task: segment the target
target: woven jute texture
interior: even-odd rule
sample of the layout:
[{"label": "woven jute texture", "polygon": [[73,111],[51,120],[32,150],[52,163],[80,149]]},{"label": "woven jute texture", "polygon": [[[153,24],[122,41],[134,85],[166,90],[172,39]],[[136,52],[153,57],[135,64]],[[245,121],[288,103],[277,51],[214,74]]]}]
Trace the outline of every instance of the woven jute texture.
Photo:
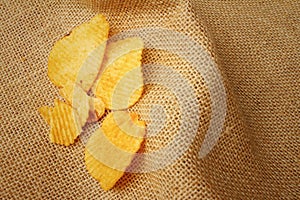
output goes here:
[{"label": "woven jute texture", "polygon": [[[300,195],[300,151],[300,4],[298,0],[286,1],[273,0],[265,1],[248,1],[234,0],[230,1],[202,0],[195,1],[181,0],[177,1],[109,0],[100,1],[52,0],[38,1],[0,0],[0,136],[0,199],[298,199]],[[199,74],[188,61],[172,52],[160,49],[146,48],[143,53],[143,64],[156,63],[158,66],[144,67],[144,78],[148,83],[142,98],[131,110],[138,112],[148,125],[148,134],[159,128],[155,136],[147,137],[140,152],[151,152],[159,150],[171,142],[178,132],[178,128],[184,123],[187,128],[184,135],[194,131],[193,120],[197,118],[200,124],[196,128],[196,134],[185,152],[173,162],[160,169],[142,173],[126,173],[118,182],[114,188],[106,192],[101,189],[98,182],[89,175],[84,164],[84,142],[82,138],[69,148],[49,143],[49,128],[36,110],[43,105],[53,105],[53,100],[59,97],[58,90],[47,77],[47,63],[49,53],[55,41],[69,33],[73,28],[90,19],[98,13],[105,15],[110,25],[110,36],[130,30],[151,27],[167,29],[187,36],[201,46],[206,53],[199,55],[199,62],[204,65],[209,64],[208,60],[213,61],[222,78],[222,82],[216,82],[208,74]],[[198,157],[212,117],[212,95],[209,91],[207,80],[211,81],[216,88],[223,84],[226,94],[226,113],[225,122],[215,145],[205,157]],[[188,103],[190,97],[180,90],[181,86],[178,77],[161,67],[160,65],[172,70],[189,83],[198,104],[187,104],[194,112],[183,113],[179,100],[184,97]],[[171,47],[175,43],[173,38],[160,37],[164,44]],[[178,88],[179,96],[175,94],[167,87],[173,84]],[[183,51],[187,44],[179,41],[177,48]],[[187,124],[180,121],[183,116],[187,116]],[[85,131],[91,133],[94,127],[88,127]],[[176,156],[175,149],[168,157]],[[178,148],[186,144],[177,143]],[[158,109],[153,112],[153,106]],[[155,157],[151,162],[155,164]],[[158,81],[163,84],[154,84]]]}]

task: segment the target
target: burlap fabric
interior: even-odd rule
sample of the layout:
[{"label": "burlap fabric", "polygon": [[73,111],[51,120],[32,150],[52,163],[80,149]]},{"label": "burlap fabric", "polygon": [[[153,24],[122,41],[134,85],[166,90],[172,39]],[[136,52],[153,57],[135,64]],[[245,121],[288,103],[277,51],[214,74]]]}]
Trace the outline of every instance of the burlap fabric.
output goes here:
[{"label": "burlap fabric", "polygon": [[[0,56],[0,86],[1,90],[0,125],[1,130],[0,150],[1,170],[0,193],[1,199],[297,199],[300,195],[299,183],[300,87],[300,1],[201,1],[133,1],[110,0],[102,1],[61,1],[57,0],[35,1],[20,1],[0,0]],[[111,27],[110,35],[137,28],[152,27],[166,28],[188,35],[204,47],[217,65],[226,89],[227,110],[225,123],[218,142],[206,157],[200,159],[198,155],[208,127],[211,114],[210,95],[202,75],[195,72],[186,61],[169,52],[150,49],[146,49],[143,54],[143,64],[156,62],[170,67],[181,74],[193,87],[198,103],[200,124],[196,136],[186,152],[172,164],[159,170],[147,173],[127,173],[111,191],[104,192],[96,181],[87,173],[84,163],[84,143],[80,140],[68,148],[51,144],[48,138],[49,128],[38,113],[37,108],[46,105],[53,105],[53,99],[58,97],[58,90],[50,82],[47,76],[47,57],[54,42],[66,34],[74,27],[90,19],[96,12],[106,15]],[[159,149],[170,142],[180,125],[179,119],[182,114],[175,95],[166,88],[159,85],[149,84],[141,101],[131,109],[138,112],[153,128],[160,119],[155,114],[149,115],[152,105],[160,105],[164,108],[167,118],[164,125],[156,136],[147,138],[141,151],[147,152]],[[152,79],[162,72],[145,70],[145,79]],[[166,73],[165,82],[173,80]],[[184,47],[184,43],[177,45]]]}]

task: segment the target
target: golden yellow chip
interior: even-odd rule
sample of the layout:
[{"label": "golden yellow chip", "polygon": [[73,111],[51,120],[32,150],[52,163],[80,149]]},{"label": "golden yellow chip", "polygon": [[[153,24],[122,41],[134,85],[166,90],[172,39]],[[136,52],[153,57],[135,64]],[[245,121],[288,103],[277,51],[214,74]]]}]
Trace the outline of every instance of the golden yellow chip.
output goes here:
[{"label": "golden yellow chip", "polygon": [[143,41],[139,38],[133,37],[135,38],[129,38],[108,44],[106,50],[102,65],[103,71],[97,80],[93,89],[94,94],[99,98],[103,100],[105,107],[112,110],[116,110],[125,109],[131,106],[137,102],[141,96],[143,91],[143,76],[141,66],[141,62],[143,46]]},{"label": "golden yellow chip", "polygon": [[59,92],[62,97],[75,109],[76,109],[82,121],[81,120],[81,124],[83,127],[86,122],[94,122],[98,120],[104,113],[105,112],[105,108],[104,104],[101,99],[95,98],[88,96],[86,92],[79,86],[76,84],[67,83],[63,88],[61,88]]},{"label": "golden yellow chip", "polygon": [[98,129],[88,140],[85,151],[85,159],[87,170],[96,180],[100,182],[101,187],[105,190],[110,190],[123,175],[126,169],[130,164],[135,154],[139,149],[144,139],[145,129],[145,122],[138,120],[137,114],[131,113],[124,111],[117,111],[109,114],[104,120],[101,128]]},{"label": "golden yellow chip", "polygon": [[76,111],[69,105],[61,101],[55,99],[54,108],[52,108],[52,112],[50,114],[50,132],[49,137],[50,135],[50,141],[56,144],[58,144],[68,146],[74,143],[75,139],[78,137],[81,132],[81,126],[80,119]]},{"label": "golden yellow chip", "polygon": [[41,106],[38,110],[40,114],[47,123],[48,124],[50,124],[50,119],[51,113],[53,109],[52,107],[44,106],[42,108]]},{"label": "golden yellow chip", "polygon": [[81,25],[73,29],[71,33],[55,43],[50,53],[48,61],[48,75],[51,81],[58,87],[63,87],[70,82],[79,84],[87,92],[91,87],[97,76],[102,62],[108,36],[109,25],[104,16],[99,14],[94,17],[88,22]]}]

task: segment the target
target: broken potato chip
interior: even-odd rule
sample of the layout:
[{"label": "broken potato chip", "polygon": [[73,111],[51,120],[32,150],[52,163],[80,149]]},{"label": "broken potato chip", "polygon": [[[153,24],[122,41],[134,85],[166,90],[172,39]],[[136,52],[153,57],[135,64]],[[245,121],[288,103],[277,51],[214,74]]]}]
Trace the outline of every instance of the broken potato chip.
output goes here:
[{"label": "broken potato chip", "polygon": [[143,90],[143,77],[141,65],[142,51],[144,46],[143,42],[140,38],[134,37],[132,38],[128,38],[107,44],[105,55],[102,65],[102,71],[100,75],[96,81],[93,88],[93,92],[97,97],[102,99],[107,109],[116,110],[125,109],[133,105],[138,101],[142,94]]},{"label": "broken potato chip", "polygon": [[[89,21],[73,29],[72,32],[55,43],[50,53],[48,61],[48,75],[53,84],[60,89],[59,93],[66,101],[54,100],[54,107],[44,106],[38,109],[41,115],[50,127],[50,141],[56,144],[68,146],[74,143],[76,139],[80,134],[86,122],[94,122],[100,119],[105,113],[105,108],[112,110],[116,110],[127,109],[136,103],[140,98],[143,92],[143,77],[141,65],[142,52],[144,46],[143,42],[140,38],[134,37],[112,42],[107,44],[109,25],[103,15],[97,15]],[[108,114],[104,120],[101,126],[89,139],[86,145],[85,152],[85,161],[88,172],[98,181],[103,189],[107,190],[111,189],[122,176],[130,165],[135,155],[144,140],[145,130],[145,122],[140,120],[137,114],[124,111],[116,111]],[[96,98],[88,95],[88,91],[92,91]]]},{"label": "broken potato chip", "polygon": [[48,75],[53,84],[59,87],[63,87],[69,82],[78,84],[87,92],[91,87],[98,74],[102,61],[108,37],[109,25],[104,16],[99,14],[94,17],[88,22],[84,23],[73,29],[71,33],[55,43],[50,53],[48,61]]},{"label": "broken potato chip", "polygon": [[82,127],[84,126],[89,116],[89,110],[90,108],[89,103],[89,99],[90,97],[84,92],[82,88],[81,88],[75,84],[68,84],[61,88],[59,92],[62,97],[75,109],[80,117],[80,123]]},{"label": "broken potato chip", "polygon": [[79,115],[83,121],[82,120],[82,125],[83,127],[86,122],[94,122],[101,118],[105,111],[105,106],[101,99],[95,98],[88,95],[81,87],[76,84],[74,84],[68,83],[65,87],[61,88],[59,92],[62,97],[75,109],[76,109]]},{"label": "broken potato chip", "polygon": [[40,114],[42,115],[45,120],[50,126],[50,131],[49,135],[50,137],[50,141],[56,144],[58,144],[68,146],[74,143],[75,139],[78,137],[81,132],[81,128],[80,117],[79,117],[77,112],[69,105],[63,102],[56,99],[54,103],[54,107],[47,107],[45,106],[39,109]]},{"label": "broken potato chip", "polygon": [[90,137],[86,145],[85,154],[85,159],[87,170],[96,180],[100,182],[101,187],[105,190],[110,190],[123,175],[126,169],[130,164],[135,154],[139,149],[144,139],[145,131],[145,122],[139,120],[137,114],[123,111],[110,112],[104,120],[101,127]]},{"label": "broken potato chip", "polygon": [[105,112],[105,107],[104,103],[101,99],[92,97],[90,97],[89,104],[89,116],[88,121],[89,123],[98,121],[104,114]]}]

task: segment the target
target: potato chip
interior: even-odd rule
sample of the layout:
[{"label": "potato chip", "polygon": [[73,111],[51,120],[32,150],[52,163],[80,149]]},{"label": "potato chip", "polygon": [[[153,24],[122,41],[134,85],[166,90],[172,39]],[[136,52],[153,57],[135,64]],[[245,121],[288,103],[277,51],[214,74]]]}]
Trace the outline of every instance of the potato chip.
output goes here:
[{"label": "potato chip", "polygon": [[101,128],[106,137],[115,145],[121,149],[130,152],[136,152],[139,148],[144,136],[145,132],[145,122],[140,120],[137,114],[125,111],[115,111],[108,114],[102,124]]},{"label": "potato chip", "polygon": [[105,190],[110,190],[123,175],[126,169],[130,164],[135,154],[139,149],[144,139],[145,129],[145,122],[138,120],[138,115],[124,111],[117,111],[108,114],[108,115],[104,120],[102,125],[88,140],[85,151],[85,160],[88,172],[98,181],[100,182],[101,187]]},{"label": "potato chip", "polygon": [[90,20],[90,21],[79,26],[73,29],[71,33],[55,43],[50,53],[48,61],[48,75],[53,84],[59,87],[63,87],[70,82],[79,84],[87,92],[91,87],[97,76],[102,62],[108,36],[109,27],[108,23],[103,15],[97,15]]},{"label": "potato chip", "polygon": [[45,120],[50,126],[50,141],[56,144],[58,144],[68,146],[74,143],[75,139],[78,137],[81,132],[81,128],[80,117],[79,117],[77,112],[69,105],[61,101],[57,100],[55,100],[54,105],[54,107],[49,107],[45,106],[40,108],[39,111]]},{"label": "potato chip", "polygon": [[62,88],[61,88],[59,92],[62,97],[75,109],[80,117],[80,120],[81,126],[84,126],[87,121],[87,120],[89,117],[90,103],[89,105],[90,98],[84,90],[80,87],[75,84],[74,84],[69,83]]},{"label": "potato chip", "polygon": [[93,122],[97,121],[104,115],[105,111],[105,106],[102,100],[98,98],[90,97],[89,104],[90,105],[89,114],[88,122]]},{"label": "potato chip", "polygon": [[76,84],[67,83],[63,88],[61,88],[59,92],[62,97],[75,109],[76,109],[82,121],[81,124],[83,127],[86,122],[94,122],[98,120],[103,115],[105,111],[105,107],[104,104],[101,99],[95,98],[88,96],[86,92],[79,86]]},{"label": "potato chip", "polygon": [[47,124],[51,124],[50,123],[51,112],[53,111],[53,108],[52,107],[44,106],[42,108],[41,106],[38,110],[41,115],[43,118],[47,123]]},{"label": "potato chip", "polygon": [[97,97],[102,99],[104,103],[106,108],[113,110],[125,109],[131,106],[137,102],[141,96],[143,91],[143,76],[141,66],[141,59],[143,47],[143,41],[139,38],[133,37],[135,38],[129,38],[108,44],[106,50],[105,57],[102,64],[103,71],[102,72],[95,83],[95,86],[93,90],[94,93]]}]

